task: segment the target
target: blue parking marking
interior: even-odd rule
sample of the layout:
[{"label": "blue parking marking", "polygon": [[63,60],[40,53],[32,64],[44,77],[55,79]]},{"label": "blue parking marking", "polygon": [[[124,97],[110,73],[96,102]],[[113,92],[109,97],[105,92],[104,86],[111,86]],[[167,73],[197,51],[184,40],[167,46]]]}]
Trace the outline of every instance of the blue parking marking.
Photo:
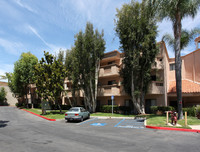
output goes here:
[{"label": "blue parking marking", "polygon": [[95,119],[91,119],[87,121],[82,122],[77,125],[80,125],[85,124],[85,123],[93,121],[99,119],[97,118],[93,118]]},{"label": "blue parking marking", "polygon": [[145,128],[144,125],[144,121],[138,120],[134,120],[136,119],[132,120],[128,120],[122,121],[119,123],[118,123],[116,127],[121,128],[131,128],[140,129],[144,129]]},{"label": "blue parking marking", "polygon": [[96,126],[105,126],[107,124],[105,123],[94,123],[89,125]]},{"label": "blue parking marking", "polygon": [[126,119],[124,117],[119,123],[114,126],[115,127],[116,127]]}]

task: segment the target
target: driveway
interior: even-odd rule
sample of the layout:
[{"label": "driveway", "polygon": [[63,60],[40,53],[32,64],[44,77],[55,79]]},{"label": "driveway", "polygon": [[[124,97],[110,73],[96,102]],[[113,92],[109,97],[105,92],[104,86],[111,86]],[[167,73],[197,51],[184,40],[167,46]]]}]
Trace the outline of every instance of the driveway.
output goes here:
[{"label": "driveway", "polygon": [[[130,127],[130,122],[126,122],[121,120],[94,120],[90,119],[85,123],[67,123],[63,120],[54,122],[48,121],[13,107],[0,107],[0,151],[3,152],[64,152],[68,151],[71,152],[80,152],[84,151],[91,152],[100,152],[105,151],[112,152],[125,152],[129,151],[134,152],[140,151],[157,152],[167,152],[171,151],[182,152],[186,152],[190,151],[195,152],[199,152],[199,146],[200,134],[196,133],[187,132],[165,131],[160,130],[142,129],[123,127],[118,127],[115,125],[122,126],[128,124]],[[98,124],[96,125],[90,125],[92,124]],[[106,124],[104,125],[98,125],[100,124]],[[120,123],[118,122],[123,121]]]}]

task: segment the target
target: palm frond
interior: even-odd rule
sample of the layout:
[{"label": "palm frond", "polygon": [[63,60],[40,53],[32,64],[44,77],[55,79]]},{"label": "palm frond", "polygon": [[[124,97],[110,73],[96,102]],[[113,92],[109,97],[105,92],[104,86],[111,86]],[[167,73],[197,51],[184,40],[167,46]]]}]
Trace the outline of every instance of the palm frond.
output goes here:
[{"label": "palm frond", "polygon": [[165,34],[162,38],[162,41],[166,41],[164,42],[168,43],[169,46],[174,48],[174,40],[173,36],[169,34]]}]

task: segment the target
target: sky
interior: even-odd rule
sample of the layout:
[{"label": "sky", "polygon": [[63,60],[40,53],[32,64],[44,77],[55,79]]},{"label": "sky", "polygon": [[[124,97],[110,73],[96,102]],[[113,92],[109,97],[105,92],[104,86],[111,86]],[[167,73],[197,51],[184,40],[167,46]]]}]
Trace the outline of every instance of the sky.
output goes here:
[{"label": "sky", "polygon": [[[116,49],[119,50],[120,45],[115,30],[116,8],[120,9],[124,3],[128,3],[132,0],[0,0],[0,75],[4,75],[7,72],[13,72],[14,63],[19,59],[22,52],[30,52],[38,57],[39,61],[43,57],[44,51],[48,51],[54,54],[61,49],[63,50],[70,49],[74,43],[74,37],[80,30],[84,30],[85,26],[88,21],[92,23],[95,29],[97,28],[99,31],[104,30],[104,38],[106,42],[106,52],[112,51]],[[161,41],[162,36],[167,33],[173,34],[170,20],[164,20],[158,23],[158,29],[157,42]],[[189,18],[185,18],[182,23],[182,27],[189,30],[195,27],[200,27],[200,10],[194,19]],[[195,50],[195,44],[193,40],[186,49],[182,50],[182,55],[185,55]],[[174,57],[173,49],[167,46],[167,49],[170,57]]]}]

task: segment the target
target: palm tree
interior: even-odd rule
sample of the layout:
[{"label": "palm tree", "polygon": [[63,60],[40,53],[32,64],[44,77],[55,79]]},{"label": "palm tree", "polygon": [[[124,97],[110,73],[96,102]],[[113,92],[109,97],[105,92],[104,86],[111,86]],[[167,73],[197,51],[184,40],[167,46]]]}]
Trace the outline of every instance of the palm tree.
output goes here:
[{"label": "palm tree", "polygon": [[[200,34],[200,28],[195,28],[189,31],[189,30],[182,29],[181,33],[180,48],[182,51],[185,47],[189,46],[188,45],[191,41],[192,40],[194,39],[197,34]],[[163,41],[167,42],[169,46],[171,46],[174,50],[175,44],[175,40],[173,36],[169,34],[165,34],[162,38],[162,42]]]},{"label": "palm tree", "polygon": [[200,5],[200,0],[153,0],[155,3],[158,9],[160,19],[161,18],[162,19],[166,18],[172,21],[174,36],[174,41],[175,61],[175,65],[176,85],[177,94],[178,114],[178,119],[183,119],[182,104],[182,86],[181,63],[181,57],[180,53],[181,49],[181,34],[182,22],[181,22],[184,17],[186,17],[190,16],[194,18],[197,13],[198,9]]}]

